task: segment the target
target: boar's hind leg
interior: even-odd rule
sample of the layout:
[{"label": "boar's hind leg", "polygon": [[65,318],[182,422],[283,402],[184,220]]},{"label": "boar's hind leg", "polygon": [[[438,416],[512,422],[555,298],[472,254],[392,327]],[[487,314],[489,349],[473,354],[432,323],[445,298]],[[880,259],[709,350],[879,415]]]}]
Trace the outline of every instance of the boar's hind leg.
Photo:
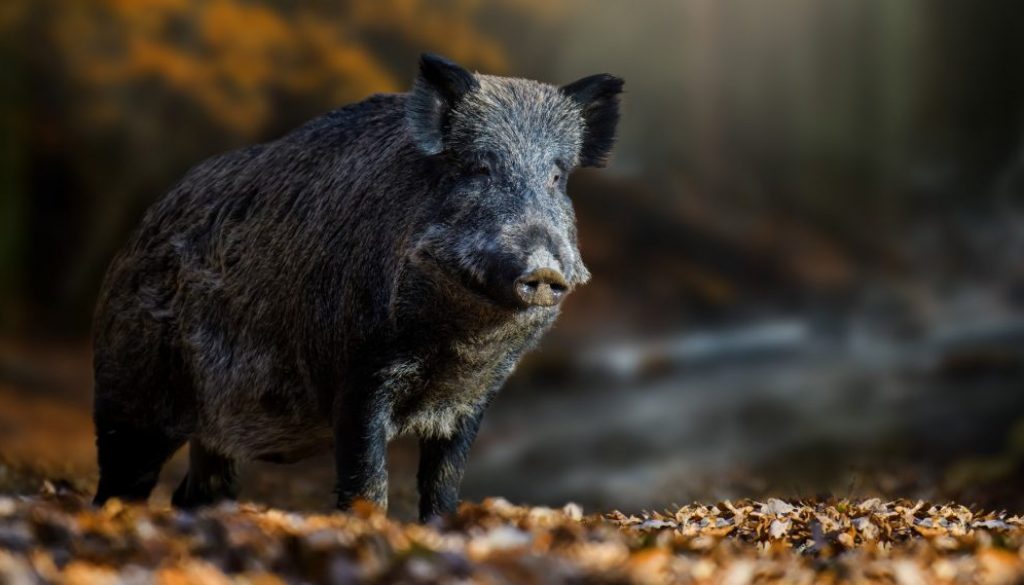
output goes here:
[{"label": "boar's hind leg", "polygon": [[225,499],[234,500],[238,493],[238,476],[236,463],[233,459],[222,456],[206,448],[195,439],[190,442],[190,461],[188,473],[173,494],[172,503],[175,507],[189,508],[212,504]]},{"label": "boar's hind leg", "polygon": [[96,424],[98,460],[100,471],[100,480],[94,503],[99,506],[112,497],[128,501],[146,501],[156,483],[163,465],[185,441],[171,437],[157,429],[97,419]]}]

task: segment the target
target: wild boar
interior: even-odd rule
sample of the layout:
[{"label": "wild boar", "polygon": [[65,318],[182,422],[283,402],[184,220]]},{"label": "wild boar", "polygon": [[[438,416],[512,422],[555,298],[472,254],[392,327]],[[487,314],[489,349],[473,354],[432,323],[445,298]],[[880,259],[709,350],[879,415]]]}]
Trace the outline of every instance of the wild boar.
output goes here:
[{"label": "wild boar", "polygon": [[150,210],[107,271],[94,319],[95,420],[100,478],[96,504],[111,498],[146,500],[166,459],[188,441],[191,467],[172,497],[176,506],[197,506],[238,495],[237,461],[254,459],[288,462],[334,447],[337,503],[342,510],[359,498],[387,507],[386,445],[391,438],[409,432],[420,439],[419,512],[423,520],[454,510],[467,456],[487,405],[523,355],[553,323],[565,296],[590,278],[578,251],[574,211],[565,189],[568,174],[578,166],[603,166],[613,144],[623,80],[596,74],[563,87],[473,73],[437,55],[422,55],[417,79],[409,93],[378,95],[320,116],[278,140],[214,157],[199,164]]}]

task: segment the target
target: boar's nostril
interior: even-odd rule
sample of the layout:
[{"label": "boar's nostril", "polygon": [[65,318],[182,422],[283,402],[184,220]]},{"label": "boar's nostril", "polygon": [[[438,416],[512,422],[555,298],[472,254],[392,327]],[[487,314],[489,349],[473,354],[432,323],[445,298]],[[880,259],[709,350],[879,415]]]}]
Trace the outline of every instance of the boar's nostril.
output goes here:
[{"label": "boar's nostril", "polygon": [[555,306],[561,301],[568,289],[568,284],[563,275],[554,269],[546,268],[541,268],[529,272],[516,279],[514,286],[516,295],[526,306]]}]

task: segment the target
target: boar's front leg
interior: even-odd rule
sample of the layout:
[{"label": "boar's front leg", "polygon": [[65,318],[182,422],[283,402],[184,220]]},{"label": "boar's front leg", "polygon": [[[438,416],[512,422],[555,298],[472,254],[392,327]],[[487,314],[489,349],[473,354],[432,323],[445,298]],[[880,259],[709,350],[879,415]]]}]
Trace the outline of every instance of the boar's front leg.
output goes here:
[{"label": "boar's front leg", "polygon": [[387,507],[388,478],[386,465],[388,408],[369,396],[355,396],[350,394],[337,400],[334,411],[333,424],[337,486],[337,507],[342,510],[350,508],[353,502],[360,499],[366,500],[386,511]]},{"label": "boar's front leg", "polygon": [[419,511],[420,521],[426,522],[443,514],[454,512],[458,503],[459,489],[463,475],[469,450],[475,438],[482,419],[483,408],[472,415],[463,418],[451,436],[439,438],[420,438],[420,460],[417,478],[420,498]]}]

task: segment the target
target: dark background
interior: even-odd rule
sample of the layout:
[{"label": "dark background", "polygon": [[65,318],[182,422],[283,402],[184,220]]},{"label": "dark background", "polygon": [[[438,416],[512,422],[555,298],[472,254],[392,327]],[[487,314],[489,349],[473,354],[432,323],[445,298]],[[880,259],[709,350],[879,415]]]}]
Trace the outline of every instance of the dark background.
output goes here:
[{"label": "dark background", "polygon": [[[747,0],[552,1],[396,0],[284,2],[232,0],[5,0],[0,12],[0,490],[33,491],[45,477],[89,490],[95,478],[89,421],[89,317],[104,266],[144,211],[189,167],[211,154],[275,137],[319,113],[381,91],[404,91],[413,79],[418,52],[432,50],[482,71],[563,83],[591,73],[608,71],[627,79],[619,146],[609,170],[577,173],[569,186],[579,217],[582,251],[595,279],[570,299],[554,332],[523,365],[489,412],[471,460],[465,495],[474,500],[491,494],[532,503],[582,502],[590,507],[659,507],[696,498],[816,494],[957,497],[987,505],[1022,507],[1024,457],[1024,5],[1014,2]],[[289,506],[325,507],[330,500],[329,460],[290,467],[249,465],[246,496]],[[412,491],[413,453],[402,443],[394,449],[392,470],[399,506]]]}]

